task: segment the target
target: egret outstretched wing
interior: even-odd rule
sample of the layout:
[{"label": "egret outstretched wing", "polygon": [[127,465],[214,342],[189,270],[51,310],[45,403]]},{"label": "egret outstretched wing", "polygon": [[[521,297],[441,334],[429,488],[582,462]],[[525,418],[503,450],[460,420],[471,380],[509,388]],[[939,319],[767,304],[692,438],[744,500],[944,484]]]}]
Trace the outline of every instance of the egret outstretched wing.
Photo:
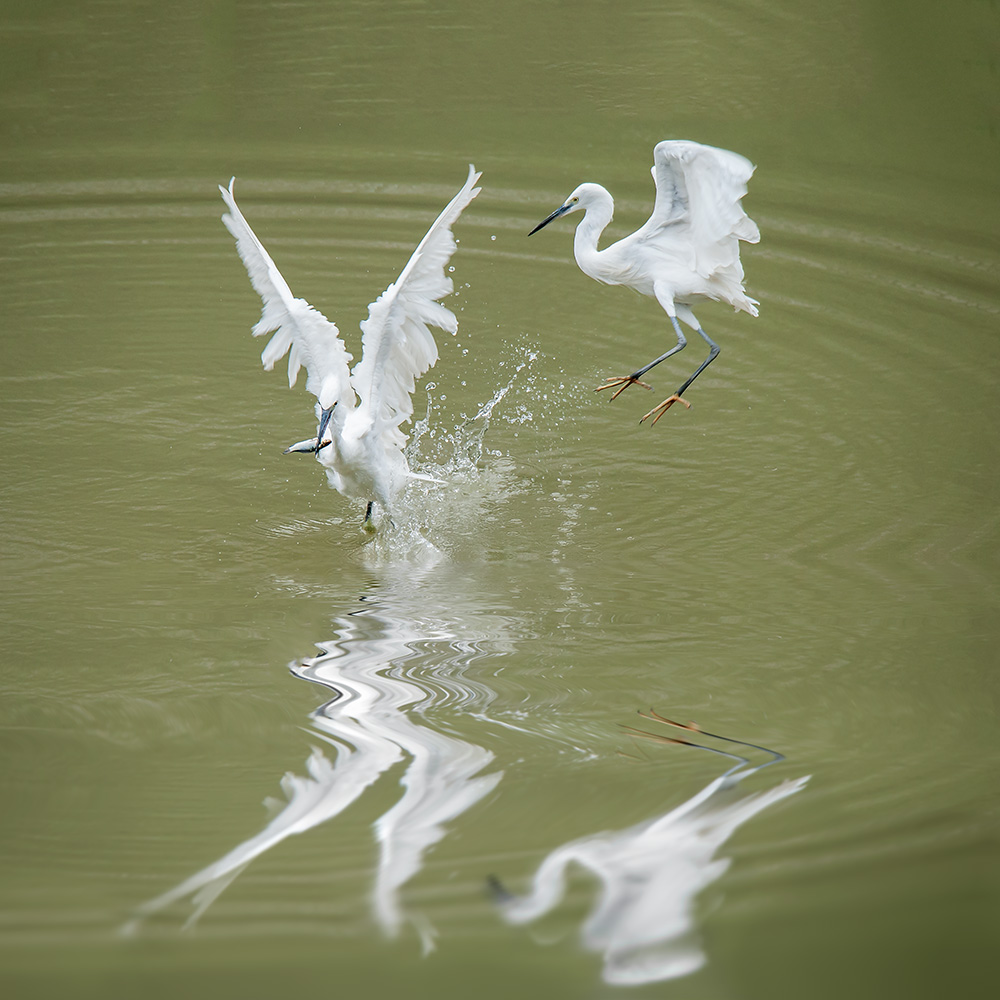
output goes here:
[{"label": "egret outstretched wing", "polygon": [[264,302],[261,317],[252,330],[254,336],[273,335],[261,355],[265,370],[271,370],[275,362],[288,353],[289,386],[294,385],[301,366],[307,369],[306,388],[317,397],[324,408],[328,408],[350,391],[348,364],[352,357],[341,340],[337,326],[303,299],[295,298],[275,264],[245,219],[234,198],[234,177],[227,188],[218,188],[229,210],[221,219],[235,239],[238,252],[248,272],[252,285]]},{"label": "egret outstretched wing", "polygon": [[746,294],[739,241],[758,242],[759,230],[740,205],[755,167],[744,157],[729,151],[689,141],[663,141],[654,146],[655,207],[648,221],[638,230],[601,250],[597,247],[601,234],[613,218],[614,202],[610,193],[599,184],[588,182],[578,185],[562,205],[529,232],[529,237],[558,218],[579,210],[585,212],[574,237],[574,257],[585,274],[606,284],[623,285],[655,298],[669,317],[677,338],[675,346],[627,376],[607,378],[597,391],[610,390],[613,400],[631,385],[651,386],[641,381],[643,375],[683,349],[687,342],[678,322],[689,324],[708,345],[709,355],[670,397],[648,412],[640,422],[652,417],[654,424],[675,402],[689,406],[683,393],[719,354],[719,346],[708,336],[691,309],[705,299],[724,302],[755,317],[759,303]]},{"label": "egret outstretched wing", "polygon": [[360,400],[359,409],[366,411],[386,447],[400,448],[406,441],[398,426],[413,414],[412,395],[415,383],[437,360],[437,346],[428,327],[432,325],[449,332],[457,331],[457,320],[453,313],[437,301],[452,292],[453,284],[445,269],[456,247],[451,228],[466,206],[478,195],[480,188],[474,186],[480,175],[470,163],[467,181],[430,227],[397,279],[369,307],[369,315],[361,324],[363,335],[363,357],[353,370],[351,382]]},{"label": "egret outstretched wing", "polygon": [[744,212],[741,203],[754,169],[752,162],[737,153],[688,141],[662,141],[655,146],[652,172],[656,185],[656,198],[653,213],[640,232],[644,241],[653,241],[664,228],[679,223],[686,224],[690,232],[687,243],[693,257],[692,269],[706,278],[720,266],[732,264],[733,249],[738,262],[738,247],[733,247],[733,238],[755,243],[761,238],[757,226]]}]

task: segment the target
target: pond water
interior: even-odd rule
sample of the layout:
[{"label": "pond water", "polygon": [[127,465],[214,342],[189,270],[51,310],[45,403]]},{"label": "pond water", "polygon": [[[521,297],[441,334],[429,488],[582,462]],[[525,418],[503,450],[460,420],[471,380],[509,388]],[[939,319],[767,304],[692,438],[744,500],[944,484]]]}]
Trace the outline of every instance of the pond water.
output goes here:
[{"label": "pond water", "polygon": [[[998,484],[998,126],[995,4],[968,2],[941,18],[932,4],[528,3],[11,3],[0,5],[0,253],[6,270],[0,420],[4,456],[0,863],[0,980],[6,997],[262,996],[289,989],[426,997],[874,998],[979,991],[996,946]],[[236,174],[241,205],[295,291],[334,319],[357,356],[359,322],[474,162],[484,189],[456,226],[456,336],[439,334],[439,364],[418,386],[413,464],[445,482],[415,484],[405,503],[415,534],[362,532],[362,508],[331,491],[315,461],[281,451],[313,430],[311,396],[260,370],[256,299],[223,225],[217,185]],[[758,165],[744,204],[763,234],[742,256],[759,319],[712,304],[698,311],[722,355],[655,428],[637,421],[656,399],[635,388],[609,403],[594,387],[659,355],[674,339],[655,302],[587,279],[572,261],[572,218],[524,238],[582,180],[600,181],[617,197],[612,239],[637,228],[652,206],[651,148],[662,138],[690,138],[740,151]],[[695,343],[651,374],[666,396],[701,359]],[[710,748],[644,739],[633,729]],[[666,726],[649,711],[713,735]]]}]

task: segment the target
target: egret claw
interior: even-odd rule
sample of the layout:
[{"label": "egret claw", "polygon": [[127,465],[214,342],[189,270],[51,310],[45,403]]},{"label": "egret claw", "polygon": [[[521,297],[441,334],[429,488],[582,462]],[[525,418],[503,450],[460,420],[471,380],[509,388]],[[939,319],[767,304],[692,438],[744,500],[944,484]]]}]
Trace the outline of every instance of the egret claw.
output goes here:
[{"label": "egret claw", "polygon": [[648,390],[652,390],[652,386],[632,376],[625,377],[610,377],[605,379],[605,384],[598,387],[593,391],[599,392],[605,389],[612,388],[617,388],[611,397],[611,401],[615,399],[627,388],[632,385],[638,385]]},{"label": "egret claw", "polygon": [[645,422],[648,418],[653,417],[652,424],[654,425],[674,403],[679,402],[689,409],[692,405],[684,399],[679,394],[675,394],[670,397],[659,404],[647,413],[640,419],[640,423]]}]

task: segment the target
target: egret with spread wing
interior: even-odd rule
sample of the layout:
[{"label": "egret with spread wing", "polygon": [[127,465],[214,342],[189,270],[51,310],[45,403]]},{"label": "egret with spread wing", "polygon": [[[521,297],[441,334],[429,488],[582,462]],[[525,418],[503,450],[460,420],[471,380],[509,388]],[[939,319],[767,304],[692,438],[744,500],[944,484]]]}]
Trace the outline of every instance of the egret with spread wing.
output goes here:
[{"label": "egret with spread wing", "polygon": [[707,336],[690,307],[706,300],[723,301],[756,317],[758,302],[745,294],[738,241],[759,242],[759,228],[745,213],[740,203],[755,167],[740,154],[690,141],[662,141],[655,146],[652,173],[656,187],[655,205],[650,218],[639,230],[602,250],[598,250],[599,236],[613,218],[614,202],[609,192],[599,184],[585,183],[576,188],[564,203],[530,232],[530,236],[559,217],[580,209],[586,211],[574,237],[574,256],[583,273],[603,283],[624,285],[656,299],[669,317],[678,341],[665,353],[626,377],[609,378],[597,391],[613,388],[612,400],[632,384],[651,387],[639,380],[647,371],[687,346],[678,319],[692,328],[708,343],[710,354],[674,394],[644,415],[640,422],[652,417],[654,424],[676,401],[690,407],[682,394],[719,353],[719,347]]},{"label": "egret with spread wing", "polygon": [[220,191],[229,210],[221,219],[232,234],[252,284],[264,302],[261,317],[252,330],[254,336],[273,335],[261,355],[266,371],[287,353],[289,385],[294,385],[301,366],[307,369],[306,388],[317,397],[316,412],[319,423],[316,436],[288,447],[287,452],[314,453],[326,469],[330,484],[348,498],[368,501],[364,523],[371,528],[373,503],[377,502],[388,512],[411,476],[403,450],[407,438],[399,426],[412,416],[414,383],[438,360],[437,347],[429,326],[456,333],[457,317],[438,301],[454,289],[445,269],[456,247],[451,226],[481,189],[474,186],[481,175],[471,164],[466,182],[428,230],[400,274],[370,306],[367,319],[361,322],[363,358],[351,370],[349,355],[336,325],[303,299],[295,298],[272,260],[242,214],[234,198],[234,179]]}]

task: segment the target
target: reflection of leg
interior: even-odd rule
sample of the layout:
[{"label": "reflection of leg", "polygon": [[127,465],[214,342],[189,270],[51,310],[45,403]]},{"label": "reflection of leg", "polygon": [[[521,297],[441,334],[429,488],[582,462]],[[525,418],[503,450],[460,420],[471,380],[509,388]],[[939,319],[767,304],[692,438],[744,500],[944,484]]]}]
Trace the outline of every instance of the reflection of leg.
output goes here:
[{"label": "reflection of leg", "polygon": [[[682,723],[664,717],[651,708],[648,713],[640,711],[639,716],[645,719],[659,722],[672,727],[723,741],[729,743],[754,748],[772,756],[773,760],[762,766],[784,759],[784,755],[763,746],[708,732],[694,722]],[[692,746],[728,756],[734,756],[718,750],[688,741],[650,733],[630,727],[625,727],[628,732],[657,742],[673,743]]]}]

